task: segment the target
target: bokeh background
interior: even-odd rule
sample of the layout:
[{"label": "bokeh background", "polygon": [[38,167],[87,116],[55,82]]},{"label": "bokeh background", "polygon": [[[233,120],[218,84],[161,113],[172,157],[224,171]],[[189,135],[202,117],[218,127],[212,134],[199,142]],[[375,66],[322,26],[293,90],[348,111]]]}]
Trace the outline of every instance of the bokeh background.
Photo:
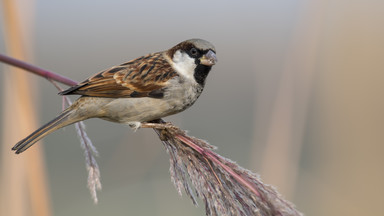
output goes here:
[{"label": "bokeh background", "polygon": [[[259,174],[266,183],[273,185],[305,215],[383,215],[384,173],[384,84],[384,0],[347,0],[203,1],[130,1],[72,0],[62,1],[40,0],[2,0],[0,6],[0,52],[29,62],[79,81],[101,70],[145,54],[166,49],[185,39],[198,37],[212,42],[216,47],[219,61],[209,76],[204,93],[193,107],[183,113],[166,118],[195,136],[207,140],[217,147],[220,154]],[[11,146],[60,112],[62,105],[56,89],[46,80],[0,64],[1,86],[0,215],[95,215],[204,215],[203,203],[196,209],[186,196],[179,197],[170,180],[168,156],[153,131],[146,128],[133,133],[129,127],[94,119],[86,121],[87,131],[100,153],[98,160],[103,188],[98,194],[100,204],[94,205],[86,187],[87,175],[82,151],[73,126],[54,133],[26,152],[16,156],[10,150]]]}]

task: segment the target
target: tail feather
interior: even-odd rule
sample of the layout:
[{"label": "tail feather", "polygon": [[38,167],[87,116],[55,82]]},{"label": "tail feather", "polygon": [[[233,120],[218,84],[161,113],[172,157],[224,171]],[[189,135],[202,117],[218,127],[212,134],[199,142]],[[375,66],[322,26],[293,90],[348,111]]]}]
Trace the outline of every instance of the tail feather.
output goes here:
[{"label": "tail feather", "polygon": [[67,110],[62,113],[51,121],[44,125],[28,136],[22,140],[17,143],[12,149],[17,154],[24,152],[26,150],[38,141],[47,135],[58,129],[70,124],[74,123],[76,121],[69,121],[68,117],[70,116],[71,112],[71,110]]}]

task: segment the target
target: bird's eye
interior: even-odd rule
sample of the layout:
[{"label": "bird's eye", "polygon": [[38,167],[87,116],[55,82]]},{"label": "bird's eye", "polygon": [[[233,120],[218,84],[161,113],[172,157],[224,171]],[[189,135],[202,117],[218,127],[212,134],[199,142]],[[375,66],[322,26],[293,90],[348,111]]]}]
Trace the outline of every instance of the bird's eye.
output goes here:
[{"label": "bird's eye", "polygon": [[198,54],[198,50],[195,48],[191,48],[190,50],[190,54],[193,56],[197,56]]}]

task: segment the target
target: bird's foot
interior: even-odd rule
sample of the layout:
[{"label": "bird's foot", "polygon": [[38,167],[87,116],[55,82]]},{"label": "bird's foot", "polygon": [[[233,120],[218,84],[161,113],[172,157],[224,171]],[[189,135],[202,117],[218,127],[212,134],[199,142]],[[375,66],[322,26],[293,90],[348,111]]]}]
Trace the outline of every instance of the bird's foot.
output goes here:
[{"label": "bird's foot", "polygon": [[164,141],[168,140],[169,136],[169,131],[168,131],[165,129],[176,130],[177,132],[178,128],[169,122],[160,122],[162,123],[156,122],[143,122],[141,125],[142,128],[151,128],[159,130],[159,133],[158,133],[160,140]]},{"label": "bird's foot", "polygon": [[174,130],[178,128],[172,124],[171,122],[160,123],[146,122],[142,122],[140,127],[143,128],[150,128],[162,130],[167,129],[172,129]]},{"label": "bird's foot", "polygon": [[129,122],[128,124],[135,132],[140,128],[142,127],[142,123],[140,122]]}]

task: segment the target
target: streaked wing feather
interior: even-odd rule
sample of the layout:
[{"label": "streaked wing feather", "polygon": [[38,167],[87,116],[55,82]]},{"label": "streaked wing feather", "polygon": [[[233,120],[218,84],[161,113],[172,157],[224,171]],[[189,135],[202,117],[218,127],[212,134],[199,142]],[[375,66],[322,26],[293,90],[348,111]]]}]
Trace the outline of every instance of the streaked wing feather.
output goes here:
[{"label": "streaked wing feather", "polygon": [[123,97],[127,98],[132,97],[153,97],[158,98],[162,97],[162,93],[167,81],[177,75],[171,66],[164,58],[162,53],[160,52],[141,57],[131,61],[101,72],[74,86],[60,93],[62,95],[76,94],[89,96],[106,97],[118,98]]}]

